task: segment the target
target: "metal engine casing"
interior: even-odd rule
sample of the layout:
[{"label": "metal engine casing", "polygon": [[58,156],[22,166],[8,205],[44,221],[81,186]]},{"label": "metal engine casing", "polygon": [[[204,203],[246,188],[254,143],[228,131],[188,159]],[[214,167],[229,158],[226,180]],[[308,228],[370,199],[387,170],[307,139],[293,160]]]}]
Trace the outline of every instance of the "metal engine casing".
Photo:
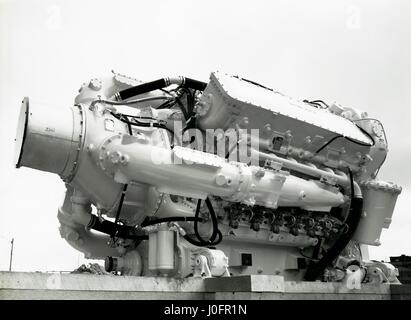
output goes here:
[{"label": "metal engine casing", "polygon": [[[329,109],[318,109],[305,102],[295,100],[281,93],[250,81],[218,72],[213,72],[210,77],[210,81],[199,102],[200,108],[199,125],[203,128],[210,128],[227,130],[231,128],[241,128],[245,130],[259,129],[258,144],[260,150],[277,153],[301,162],[335,171],[342,170],[349,166],[353,169],[365,193],[364,217],[354,238],[361,243],[371,245],[380,245],[380,236],[383,228],[389,228],[397,197],[401,190],[396,184],[375,179],[378,171],[385,159],[388,151],[387,141],[380,121],[369,119],[367,113],[335,104]],[[314,153],[337,134],[368,145],[375,141],[374,147],[366,147],[353,143],[346,139],[337,139],[318,154]],[[361,128],[368,130],[372,135],[373,141]],[[376,212],[367,216],[366,212]],[[371,196],[369,190],[375,190]]]},{"label": "metal engine casing", "polygon": [[[382,229],[389,226],[400,187],[394,184],[377,180],[377,174],[387,155],[387,143],[381,122],[368,118],[366,113],[336,104],[322,108],[307,102],[293,100],[282,94],[248,80],[215,72],[203,92],[196,95],[195,116],[197,127],[191,129],[207,132],[213,129],[223,132],[222,136],[213,135],[203,149],[186,141],[183,130],[184,122],[178,109],[157,109],[162,103],[157,101],[142,102],[131,106],[109,103],[117,92],[138,85],[140,81],[118,74],[83,84],[73,107],[50,110],[25,99],[22,105],[16,141],[16,167],[25,166],[58,174],[67,186],[66,198],[58,212],[61,236],[88,258],[103,258],[110,256],[110,266],[123,274],[151,276],[156,275],[183,277],[193,275],[226,276],[230,274],[282,274],[292,280],[300,280],[306,259],[301,250],[310,250],[340,234],[345,218],[333,213],[337,209],[343,212],[349,207],[350,178],[347,174],[347,166],[353,171],[355,185],[362,191],[364,202],[362,218],[352,240],[358,245],[379,245]],[[148,235],[148,241],[136,242],[90,231],[90,215],[102,220],[118,218],[123,227],[140,228],[146,218],[193,217],[196,211],[195,199],[210,198],[218,218],[223,240],[216,248],[199,249],[186,241],[183,235],[195,233],[190,222],[169,223],[143,229]],[[152,126],[129,126],[112,114],[123,110],[133,117],[156,119],[182,137],[178,146],[170,138],[166,129]],[[231,149],[227,157],[216,153],[212,144],[214,137],[225,142],[233,137],[236,144],[245,142],[251,157],[244,160]],[[202,206],[201,215],[207,222],[200,225],[200,234],[210,234],[211,221]],[[164,92],[158,90],[140,95],[143,98],[166,96]]]}]

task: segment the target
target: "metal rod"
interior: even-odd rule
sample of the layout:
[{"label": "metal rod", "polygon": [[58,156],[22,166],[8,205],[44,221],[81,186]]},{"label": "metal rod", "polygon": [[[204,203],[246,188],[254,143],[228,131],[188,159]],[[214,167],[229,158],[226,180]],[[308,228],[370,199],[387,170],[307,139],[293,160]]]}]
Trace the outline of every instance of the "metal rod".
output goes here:
[{"label": "metal rod", "polygon": [[12,262],[13,254],[14,242],[14,238],[12,238],[11,241],[11,245],[10,258],[9,271],[13,270],[12,269]]}]

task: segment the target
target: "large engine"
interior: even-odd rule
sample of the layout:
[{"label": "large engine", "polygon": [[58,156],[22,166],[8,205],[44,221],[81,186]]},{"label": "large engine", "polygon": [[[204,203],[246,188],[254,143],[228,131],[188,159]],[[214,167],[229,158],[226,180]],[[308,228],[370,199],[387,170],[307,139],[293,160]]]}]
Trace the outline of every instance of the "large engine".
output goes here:
[{"label": "large engine", "polygon": [[61,236],[73,247],[85,254],[86,258],[105,259],[106,270],[124,275],[184,277],[190,276],[207,277],[253,274],[269,274],[282,275],[289,280],[307,280],[342,281],[350,273],[357,272],[363,282],[395,281],[396,271],[391,265],[367,260],[364,254],[367,245],[379,246],[382,229],[389,227],[397,196],[402,190],[395,184],[378,180],[376,176],[387,155],[387,143],[383,126],[378,119],[369,118],[365,112],[320,100],[310,101],[296,101],[278,92],[249,80],[216,72],[211,74],[209,84],[183,77],[167,78],[145,83],[114,72],[110,77],[92,80],[81,87],[72,107],[45,108],[23,99],[16,140],[16,167],[24,166],[58,174],[66,184],[67,190],[63,204],[58,210]]}]

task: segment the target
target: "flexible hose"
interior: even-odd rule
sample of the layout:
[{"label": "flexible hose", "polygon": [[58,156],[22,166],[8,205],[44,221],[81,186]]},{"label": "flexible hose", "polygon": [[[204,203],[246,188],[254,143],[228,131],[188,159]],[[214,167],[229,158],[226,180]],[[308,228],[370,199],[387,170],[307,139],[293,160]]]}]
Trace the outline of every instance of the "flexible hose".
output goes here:
[{"label": "flexible hose", "polygon": [[113,112],[110,112],[111,115],[117,119],[121,121],[129,126],[129,132],[130,130],[130,126],[152,127],[163,129],[167,130],[167,131],[173,135],[174,135],[174,132],[170,129],[165,126],[158,123],[150,123],[142,122],[137,120],[136,117],[133,117],[133,121],[135,122],[132,122],[124,118],[122,114],[117,114]]},{"label": "flexible hose", "polygon": [[192,239],[190,236],[186,235],[183,236],[188,242],[196,246],[204,247],[205,246],[210,246],[219,244],[222,240],[222,234],[218,227],[218,222],[217,217],[211,203],[207,197],[206,203],[209,210],[212,221],[213,228],[213,232],[209,240],[204,240],[199,233],[198,227],[198,223],[204,221],[199,216],[201,204],[201,199],[199,199],[197,203],[196,212],[194,217],[170,217],[162,218],[151,221],[143,221],[140,227],[145,227],[162,223],[167,222],[194,222],[194,228],[195,234],[198,240]]},{"label": "flexible hose", "polygon": [[94,215],[91,215],[90,221],[87,227],[94,230],[110,235],[116,234],[119,238],[138,240],[145,240],[149,238],[145,235],[135,235],[135,228],[130,226],[120,225],[114,223],[106,220],[100,221],[99,218]]},{"label": "flexible hose", "polygon": [[[127,192],[128,184],[124,184],[120,199],[119,204],[117,208],[117,210],[114,224],[117,225],[118,225],[118,223],[120,216],[124,200],[126,192]],[[116,232],[113,232],[112,235],[112,237],[114,237]]]},{"label": "flexible hose", "polygon": [[209,246],[213,246],[219,244],[222,240],[222,234],[220,230],[217,230],[217,238],[214,242],[208,243],[204,243],[197,241],[193,239],[187,235],[184,236],[184,239],[188,241],[189,243],[193,245],[202,247]]},{"label": "flexible hose", "polygon": [[[210,214],[212,221],[213,228],[213,232],[208,241],[204,240],[201,236],[198,230],[198,223],[194,223],[194,228],[196,236],[199,240],[205,244],[208,244],[213,243],[217,235],[218,229],[218,222],[214,209],[208,197],[205,201]],[[199,215],[201,200],[199,200],[197,207],[196,214]]]},{"label": "flexible hose", "polygon": [[116,95],[116,99],[119,101],[127,99],[137,95],[145,93],[166,87],[166,82],[164,78],[163,79],[159,79],[154,81],[145,83],[125,89],[121,91],[119,91]]},{"label": "flexible hose", "polygon": [[194,245],[202,247],[215,245],[219,244],[222,240],[222,234],[218,227],[218,222],[217,217],[210,200],[207,197],[205,201],[207,206],[210,213],[213,228],[213,232],[209,240],[204,240],[199,233],[198,226],[200,209],[201,205],[201,199],[198,200],[196,209],[195,218],[197,218],[194,224],[194,231],[196,236],[198,240],[192,239],[190,236],[186,235],[184,237],[188,242]]},{"label": "flexible hose", "polygon": [[356,191],[355,190],[352,171],[348,169],[350,177],[351,197],[351,202],[350,207],[346,221],[346,225],[348,226],[348,230],[340,236],[334,244],[324,255],[319,261],[315,263],[311,263],[307,269],[304,279],[307,281],[313,281],[317,279],[321,275],[322,275],[326,267],[330,264],[340,255],[342,251],[348,244],[355,232],[357,228],[360,221],[363,207],[363,199],[360,192]]},{"label": "flexible hose", "polygon": [[201,222],[202,220],[201,218],[191,217],[165,217],[167,218],[162,218],[150,221],[143,221],[143,224],[142,222],[141,227],[145,227],[162,223],[169,222],[193,222],[197,221]]},{"label": "flexible hose", "polygon": [[208,84],[191,78],[180,77],[178,78],[164,78],[134,86],[123,90],[116,93],[115,96],[116,100],[121,101],[141,94],[150,92],[155,90],[162,89],[172,84],[176,84],[181,85],[185,87],[197,90],[203,91]]}]

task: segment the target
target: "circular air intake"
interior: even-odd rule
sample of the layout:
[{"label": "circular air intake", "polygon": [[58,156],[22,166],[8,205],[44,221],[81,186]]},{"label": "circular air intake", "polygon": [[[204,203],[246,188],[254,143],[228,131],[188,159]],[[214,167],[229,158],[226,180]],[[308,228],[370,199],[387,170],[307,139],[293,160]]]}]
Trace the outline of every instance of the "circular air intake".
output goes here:
[{"label": "circular air intake", "polygon": [[46,107],[30,103],[27,97],[22,101],[15,142],[15,164],[17,168],[24,166],[44,171],[58,174],[64,178],[70,174],[73,170],[76,159],[81,137],[81,120],[74,117],[73,108],[55,107]]}]

